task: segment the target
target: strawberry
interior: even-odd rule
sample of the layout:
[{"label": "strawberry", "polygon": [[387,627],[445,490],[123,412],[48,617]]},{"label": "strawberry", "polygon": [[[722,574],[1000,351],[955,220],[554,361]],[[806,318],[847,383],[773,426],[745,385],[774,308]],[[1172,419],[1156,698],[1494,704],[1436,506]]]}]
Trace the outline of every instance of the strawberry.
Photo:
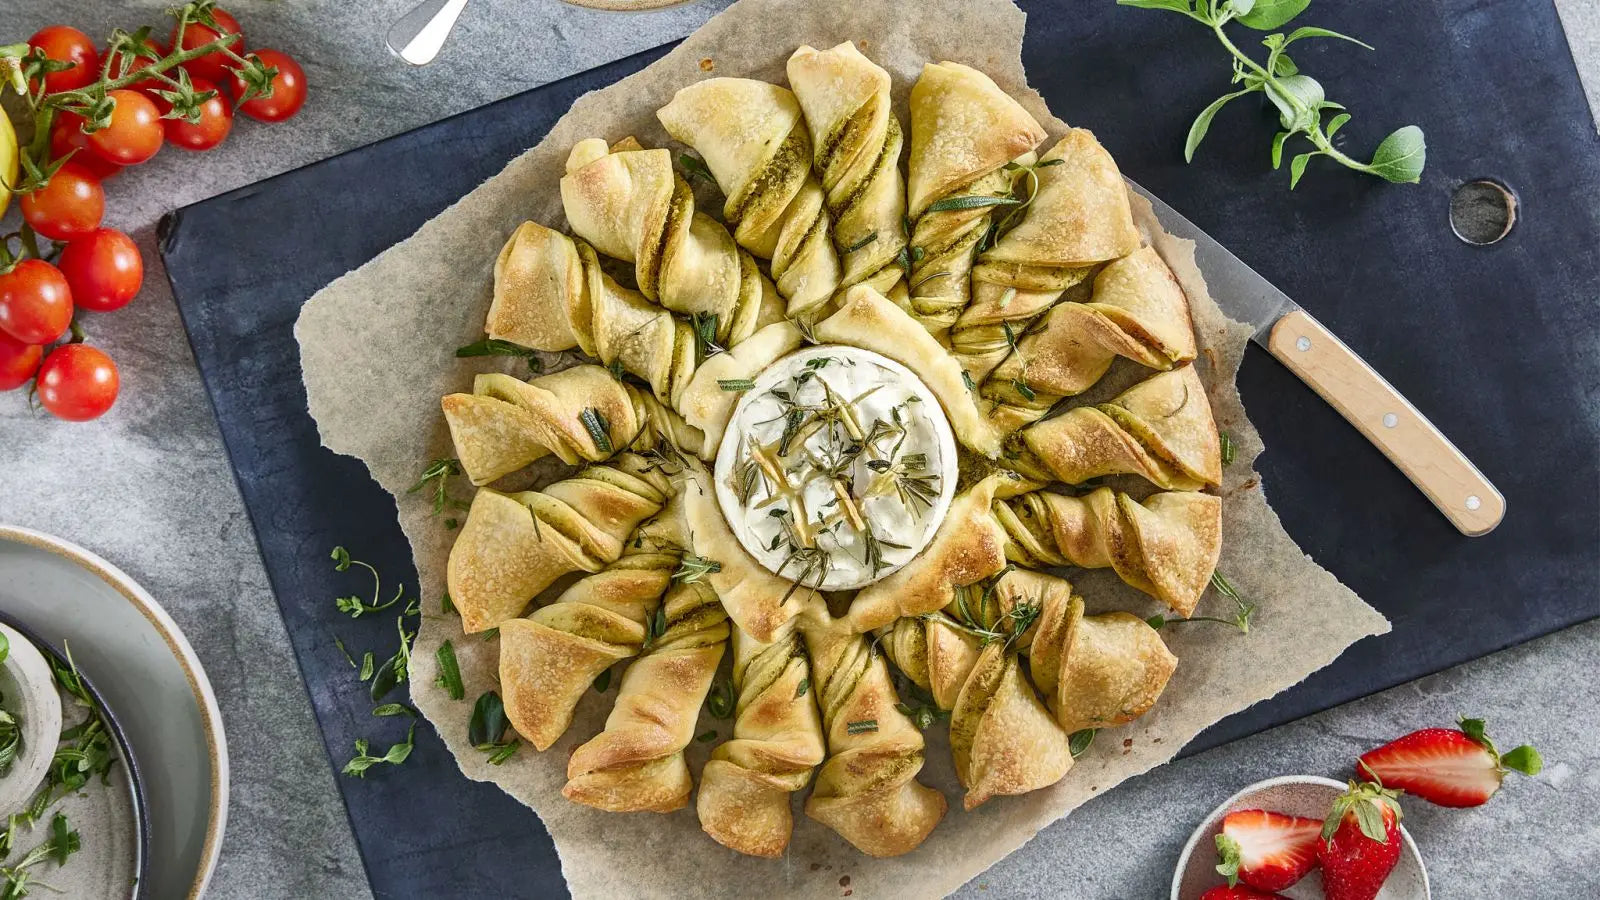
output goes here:
[{"label": "strawberry", "polygon": [[1524,745],[1500,755],[1484,733],[1484,720],[1462,718],[1460,729],[1430,728],[1416,731],[1362,755],[1359,759],[1358,774],[1376,779],[1387,787],[1398,789],[1444,807],[1471,807],[1483,804],[1498,790],[1507,771],[1517,771],[1526,775],[1536,775],[1542,769],[1542,758],[1532,746]]},{"label": "strawberry", "polygon": [[1230,812],[1223,820],[1222,831],[1215,839],[1221,863],[1216,870],[1228,878],[1230,887],[1240,881],[1250,886],[1268,891],[1280,890],[1294,884],[1307,874],[1317,863],[1316,843],[1323,823],[1317,820],[1255,809]]},{"label": "strawberry", "polygon": [[1318,858],[1323,870],[1325,900],[1373,900],[1400,858],[1402,847],[1399,825],[1400,811],[1395,799],[1399,793],[1372,782],[1359,783],[1352,781],[1348,790],[1335,800],[1330,814],[1322,826],[1321,839],[1317,844]]},{"label": "strawberry", "polygon": [[1246,885],[1220,886],[1208,890],[1198,900],[1286,900],[1281,895],[1257,890]]}]

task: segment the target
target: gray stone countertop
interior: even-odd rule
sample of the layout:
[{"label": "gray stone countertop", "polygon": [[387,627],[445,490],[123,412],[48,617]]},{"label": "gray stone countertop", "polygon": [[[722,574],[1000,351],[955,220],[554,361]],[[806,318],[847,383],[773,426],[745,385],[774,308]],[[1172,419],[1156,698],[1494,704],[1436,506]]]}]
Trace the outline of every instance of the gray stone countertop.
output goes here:
[{"label": "gray stone countertop", "polygon": [[[314,99],[294,121],[270,127],[243,118],[222,148],[199,156],[172,149],[109,184],[107,224],[136,236],[147,266],[144,291],[128,308],[88,322],[93,340],[114,356],[122,373],[122,396],[108,417],[91,425],[68,425],[30,412],[21,393],[0,394],[0,520],[44,530],[84,545],[125,569],[166,605],[195,645],[220,698],[232,751],[232,795],[228,828],[211,898],[338,898],[371,896],[298,672],[154,245],[154,224],[164,212],[687,34],[726,3],[712,0],[651,13],[604,13],[546,0],[482,0],[469,6],[441,61],[415,70],[387,55],[381,33],[414,1],[232,0],[252,47],[283,47],[304,64]],[[1195,823],[1236,788],[1284,772],[1345,776],[1353,755],[1422,724],[1449,724],[1460,713],[1486,716],[1505,740],[1536,742],[1548,763],[1542,776],[1517,782],[1481,810],[1454,812],[1412,803],[1406,819],[1430,864],[1435,897],[1600,895],[1600,752],[1593,745],[1599,719],[1587,688],[1600,666],[1600,623],[1595,621],[1158,769],[1077,811],[967,886],[963,896],[1164,897],[1178,851]],[[65,21],[96,35],[161,21],[170,0],[31,0],[8,4],[3,38],[16,41],[47,24]],[[1600,99],[1600,8],[1584,0],[1559,2],[1593,104]]]}]

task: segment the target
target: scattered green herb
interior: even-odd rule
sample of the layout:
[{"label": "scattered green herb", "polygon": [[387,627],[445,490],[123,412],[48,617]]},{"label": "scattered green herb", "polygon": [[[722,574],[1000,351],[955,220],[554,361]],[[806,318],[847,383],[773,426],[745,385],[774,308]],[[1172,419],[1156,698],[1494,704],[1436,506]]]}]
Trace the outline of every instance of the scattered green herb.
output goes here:
[{"label": "scattered green herb", "polygon": [[878,231],[873,231],[856,242],[844,250],[845,253],[852,253],[862,249],[870,245],[876,241],[878,236]]},{"label": "scattered green herb", "polygon": [[1092,744],[1097,733],[1097,729],[1091,729],[1078,730],[1069,736],[1069,752],[1073,758],[1077,758],[1087,751]]},{"label": "scattered green herb", "polygon": [[373,652],[369,651],[364,653],[361,665],[358,674],[358,679],[362,682],[366,682],[372,678],[376,668],[375,658]]},{"label": "scattered green herb", "polygon": [[1226,431],[1219,432],[1220,452],[1221,460],[1224,466],[1232,465],[1236,457],[1236,448],[1233,440],[1230,434]]},{"label": "scattered green herb", "polygon": [[715,719],[730,719],[734,713],[736,704],[735,694],[731,682],[725,679],[718,679],[713,684],[708,694],[707,701],[707,710]]},{"label": "scattered green herb", "polygon": [[797,686],[796,691],[793,698],[797,700],[802,697],[809,691],[811,682],[808,678],[801,680]]},{"label": "scattered green herb", "polygon": [[444,687],[452,700],[460,700],[464,698],[464,687],[456,655],[451,641],[447,639],[437,648],[436,657],[440,673],[435,681],[438,685]]},{"label": "scattered green herb", "polygon": [[999,206],[1018,205],[1023,201],[1007,196],[971,195],[948,197],[934,202],[927,207],[927,212],[935,212],[972,209]]},{"label": "scattered green herb", "polygon": [[597,675],[592,684],[594,690],[598,693],[605,693],[609,688],[612,678],[612,670],[608,668]]},{"label": "scattered green herb", "polygon": [[454,355],[459,358],[490,356],[511,356],[525,359],[532,372],[537,374],[543,371],[543,364],[537,355],[537,351],[503,340],[487,338],[458,348]]},{"label": "scattered green herb", "polygon": [[[66,816],[58,812],[53,818],[51,826],[51,837],[30,851],[13,866],[0,868],[0,877],[5,881],[0,887],[0,900],[17,900],[30,894],[31,875],[27,870],[47,860],[53,860],[58,867],[64,865],[70,855],[82,849],[79,834],[76,830],[71,830]],[[41,882],[36,882],[40,886],[49,887]]]},{"label": "scattered green herb", "polygon": [[693,313],[690,317],[690,324],[696,340],[698,358],[703,359],[724,351],[724,348],[717,343],[717,338],[719,327],[719,315],[715,313]]},{"label": "scattered green herb", "polygon": [[579,418],[589,435],[597,450],[605,456],[611,455],[614,451],[609,432],[609,424],[603,415],[593,407],[586,407],[579,413]]},{"label": "scattered green herb", "polygon": [[462,471],[459,461],[453,458],[438,458],[430,461],[416,483],[407,489],[408,494],[415,493],[430,485],[434,495],[433,508],[433,515],[437,515],[444,511],[447,504],[455,508],[465,508],[466,504],[451,500],[448,495],[448,480],[453,476],[460,475]]},{"label": "scattered green herb", "polygon": [[[1379,144],[1370,163],[1350,157],[1335,147],[1332,138],[1351,118],[1342,105],[1327,100],[1321,83],[1301,72],[1285,52],[1291,44],[1304,39],[1325,38],[1344,40],[1372,50],[1369,45],[1345,35],[1320,27],[1299,27],[1288,33],[1276,32],[1310,5],[1307,0],[1120,0],[1118,4],[1180,13],[1209,28],[1233,58],[1233,84],[1242,86],[1210,103],[1193,121],[1185,145],[1185,158],[1190,161],[1218,111],[1234,98],[1260,92],[1278,109],[1282,129],[1272,141],[1271,156],[1274,169],[1281,168],[1286,141],[1299,134],[1314,148],[1295,156],[1290,164],[1291,190],[1299,183],[1311,158],[1325,155],[1343,166],[1397,183],[1418,183],[1427,158],[1423,130],[1411,124],[1396,130]],[[1258,31],[1271,31],[1262,42],[1269,52],[1264,63],[1256,61],[1233,43],[1223,27],[1234,21]],[[1323,117],[1332,111],[1333,117],[1324,124]]]},{"label": "scattered green herb", "polygon": [[868,719],[864,720],[852,721],[847,723],[847,734],[855,735],[874,732],[878,731],[878,723],[876,719]]},{"label": "scattered green herb", "polygon": [[720,390],[728,392],[739,392],[753,390],[755,386],[754,380],[746,378],[738,378],[734,379],[719,379],[718,383]]},{"label": "scattered green herb", "polygon": [[[717,561],[704,558],[694,554],[686,554],[682,559],[679,567],[672,576],[672,580],[687,584],[703,581],[708,575],[722,572],[722,564]],[[660,613],[664,615],[664,608]]]},{"label": "scattered green herb", "polygon": [[365,739],[357,739],[354,743],[356,754],[345,766],[342,770],[344,774],[363,778],[368,770],[375,765],[381,764],[398,765],[404,762],[409,756],[414,746],[414,735],[416,724],[414,719],[409,727],[404,741],[391,745],[383,755],[375,756],[370,753],[370,743]]},{"label": "scattered green herb", "polygon": [[712,184],[716,184],[715,177],[704,161],[698,157],[685,153],[679,153],[678,162],[688,175],[705,180]]}]

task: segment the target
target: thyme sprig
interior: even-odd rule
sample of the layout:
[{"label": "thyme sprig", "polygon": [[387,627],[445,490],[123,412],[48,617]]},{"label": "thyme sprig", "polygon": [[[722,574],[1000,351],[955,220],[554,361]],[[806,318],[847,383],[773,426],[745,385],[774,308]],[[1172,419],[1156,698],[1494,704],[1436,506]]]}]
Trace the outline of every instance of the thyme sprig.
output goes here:
[{"label": "thyme sprig", "polygon": [[448,506],[454,509],[466,509],[470,504],[448,497],[449,478],[463,474],[459,460],[452,458],[438,458],[429,461],[418,480],[406,490],[407,494],[416,493],[428,487],[433,493],[433,506],[432,515],[438,515]]},{"label": "thyme sprig", "polygon": [[1232,618],[1227,618],[1208,616],[1192,616],[1185,618],[1169,618],[1163,615],[1150,616],[1146,621],[1151,627],[1158,630],[1165,626],[1193,622],[1212,622],[1231,626],[1239,630],[1241,634],[1249,634],[1251,627],[1253,614],[1257,608],[1254,604],[1247,603],[1225,576],[1214,570],[1209,584],[1218,592],[1235,603],[1235,612]]}]

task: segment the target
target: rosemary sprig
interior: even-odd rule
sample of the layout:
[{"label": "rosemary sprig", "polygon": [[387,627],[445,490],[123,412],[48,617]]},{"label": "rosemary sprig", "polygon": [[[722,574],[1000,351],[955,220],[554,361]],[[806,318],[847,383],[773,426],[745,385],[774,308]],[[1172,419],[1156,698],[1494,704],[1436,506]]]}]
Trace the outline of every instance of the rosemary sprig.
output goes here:
[{"label": "rosemary sprig", "polygon": [[601,412],[592,407],[585,407],[579,414],[580,421],[588,433],[597,450],[602,454],[609,456],[615,451],[611,440],[609,423]]},{"label": "rosemary sprig", "polygon": [[736,378],[732,379],[719,379],[717,383],[721,390],[727,392],[740,392],[753,390],[755,386],[754,380],[747,378]]},{"label": "rosemary sprig", "polygon": [[715,313],[692,313],[690,317],[690,324],[696,340],[698,359],[703,359],[724,351],[724,348],[717,343],[717,338],[719,327],[719,315]]},{"label": "rosemary sprig", "polygon": [[679,567],[672,576],[672,580],[687,584],[698,582],[703,580],[708,576],[722,571],[722,563],[693,554],[686,554],[680,563]]},{"label": "rosemary sprig", "polygon": [[436,680],[437,684],[445,689],[452,700],[460,700],[464,698],[464,687],[458,663],[451,640],[445,640],[435,652],[440,672]]},{"label": "rosemary sprig", "polygon": [[543,372],[543,364],[535,350],[503,340],[487,338],[456,348],[455,354],[456,358],[467,358],[489,356],[509,356],[522,358],[526,361],[532,373],[537,374]]}]

